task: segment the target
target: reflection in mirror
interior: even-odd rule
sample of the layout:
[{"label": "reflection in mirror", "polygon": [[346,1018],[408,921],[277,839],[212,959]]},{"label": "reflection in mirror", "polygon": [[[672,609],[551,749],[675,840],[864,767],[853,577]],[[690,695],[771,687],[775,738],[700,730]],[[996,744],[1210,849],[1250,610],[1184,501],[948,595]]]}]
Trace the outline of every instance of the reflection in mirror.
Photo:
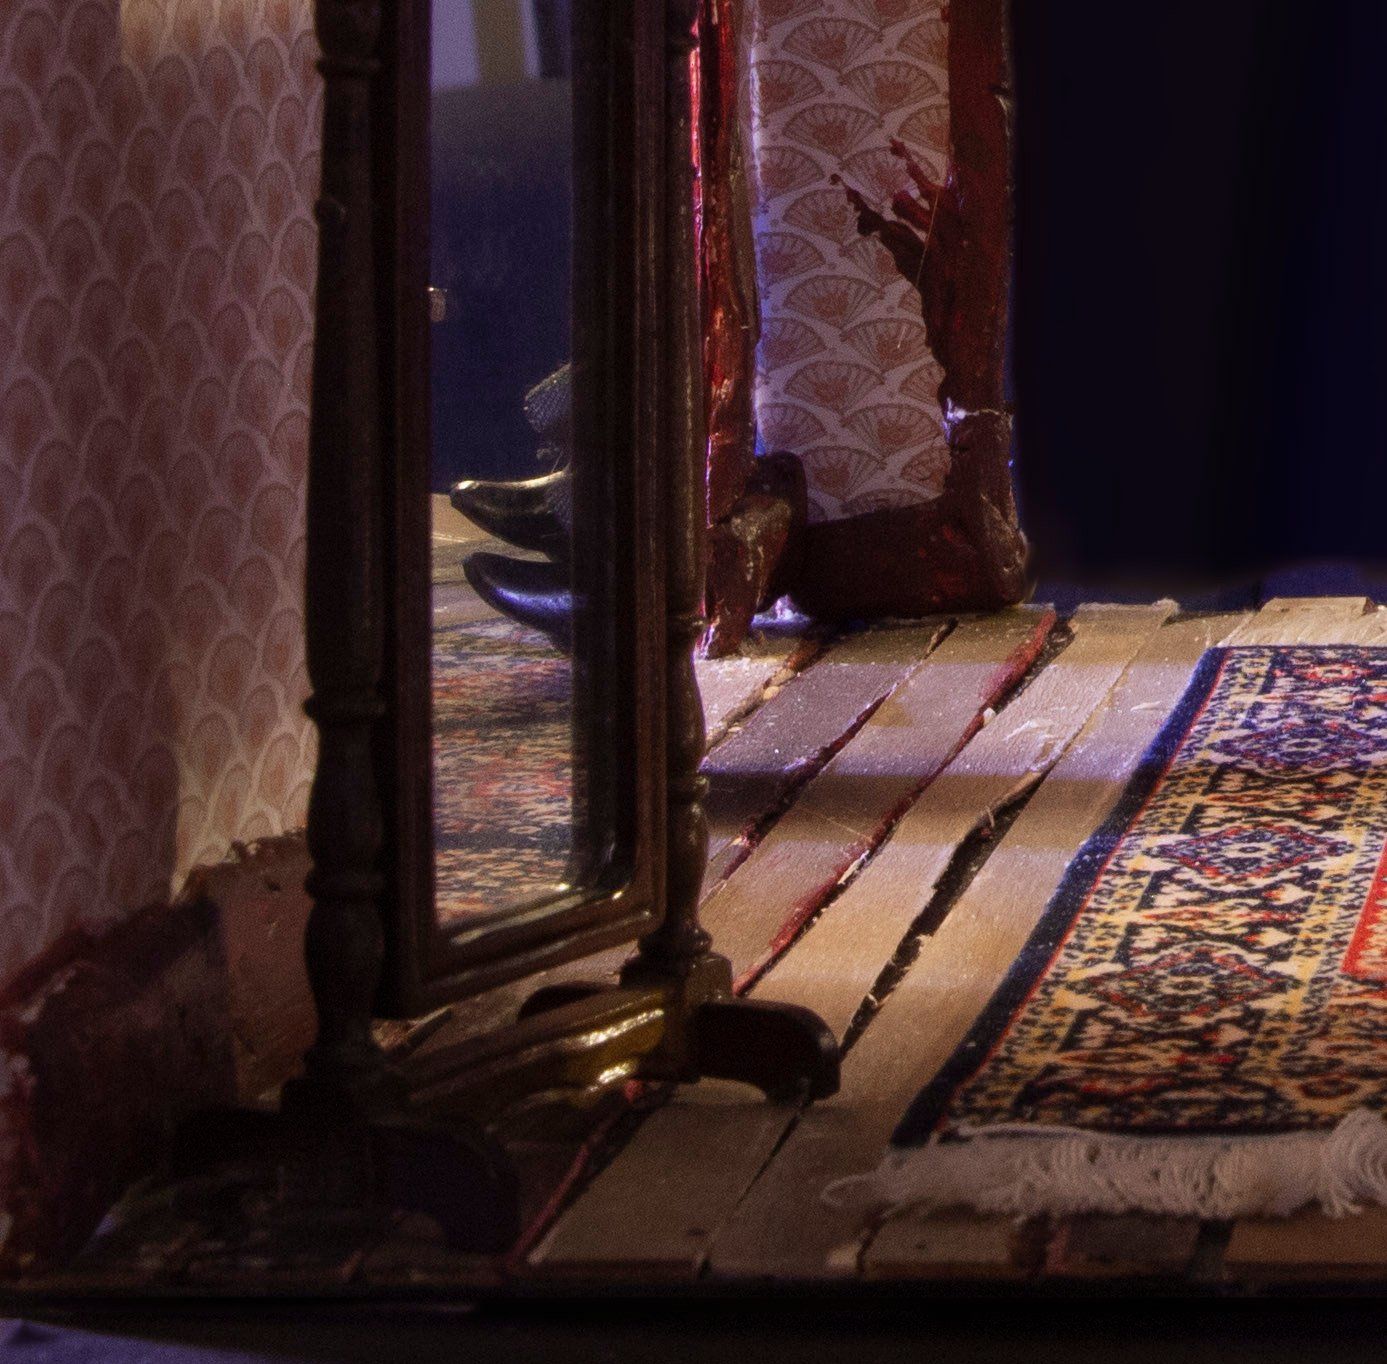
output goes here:
[{"label": "reflection in mirror", "polygon": [[572,446],[570,416],[572,184],[569,0],[450,0],[432,5],[431,328],[433,563],[433,703],[435,903],[445,931],[475,915],[537,901],[564,886],[573,849],[572,626],[570,607]]}]

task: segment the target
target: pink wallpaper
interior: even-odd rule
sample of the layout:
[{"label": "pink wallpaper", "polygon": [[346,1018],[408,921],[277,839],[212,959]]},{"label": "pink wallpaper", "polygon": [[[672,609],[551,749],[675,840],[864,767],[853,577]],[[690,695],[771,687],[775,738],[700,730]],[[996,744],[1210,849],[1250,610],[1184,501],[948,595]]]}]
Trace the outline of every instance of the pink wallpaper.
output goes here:
[{"label": "pink wallpaper", "polygon": [[229,847],[303,822],[315,737],[300,708],[307,689],[302,643],[303,533],[320,105],[309,0],[0,0],[0,945],[0,983],[70,928],[97,930],[148,901],[164,898],[195,863],[223,858]]},{"label": "pink wallpaper", "polygon": [[757,396],[758,425],[766,448],[790,450],[802,457],[810,484],[810,521],[826,521],[933,499],[941,493],[950,458],[936,395],[942,375],[928,347],[918,293],[896,271],[885,248],[857,236],[854,212],[830,177],[836,173],[886,212],[893,193],[910,185],[901,160],[890,153],[889,140],[897,136],[937,182],[945,177],[948,142],[947,29],[939,0],[751,0],[751,97],[762,325]]}]

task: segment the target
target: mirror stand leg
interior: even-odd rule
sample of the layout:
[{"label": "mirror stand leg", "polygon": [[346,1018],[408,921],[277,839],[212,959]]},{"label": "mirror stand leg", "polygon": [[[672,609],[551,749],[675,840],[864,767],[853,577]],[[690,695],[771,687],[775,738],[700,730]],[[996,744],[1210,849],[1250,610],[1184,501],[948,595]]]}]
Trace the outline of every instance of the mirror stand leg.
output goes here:
[{"label": "mirror stand leg", "polygon": [[285,1205],[380,1217],[399,1209],[427,1213],[440,1225],[451,1249],[487,1253],[505,1250],[519,1233],[519,1201],[515,1168],[503,1148],[480,1127],[459,1116],[442,1128],[411,1112],[405,1074],[387,1058],[373,1035],[371,1002],[380,970],[382,949],[379,915],[373,900],[331,894],[334,885],[366,884],[370,878],[333,875],[331,854],[309,883],[316,897],[306,940],[306,957],[319,1019],[318,1038],[305,1057],[305,1072],[284,1085],[277,1129],[266,1132],[265,1154],[276,1164]]},{"label": "mirror stand leg", "polygon": [[695,1010],[692,1021],[696,1062],[700,1076],[740,1081],[760,1088],[773,1101],[801,1101],[823,1099],[837,1092],[839,1085],[839,1050],[833,1032],[810,1010],[789,1004],[732,998],[705,1001]]},{"label": "mirror stand leg", "polygon": [[697,239],[693,217],[693,155],[696,113],[690,82],[690,56],[698,44],[698,0],[676,0],[667,10],[667,153],[669,184],[666,229],[669,242],[688,246],[673,251],[669,275],[675,325],[668,331],[665,445],[671,455],[668,479],[666,805],[665,913],[662,922],[640,942],[639,956],[622,973],[622,985],[659,987],[665,994],[668,1024],[662,1046],[646,1061],[646,1072],[660,1078],[687,1080],[714,1076],[750,1082],[774,1098],[823,1098],[838,1088],[838,1046],[830,1030],[810,1010],[733,998],[731,963],[715,952],[697,913],[709,844],[703,804],[709,784],[700,771],[707,737],[692,653],[706,626],[704,574],[708,444],[702,381],[703,334],[696,266]]},{"label": "mirror stand leg", "polygon": [[379,435],[375,217],[380,212],[371,150],[382,13],[381,0],[316,0],[314,10],[324,83],[316,328],[318,336],[353,336],[354,346],[319,346],[314,353],[306,587],[306,659],[314,694],[307,708],[319,731],[319,754],[308,814],[312,906],[304,954],[319,1020],[316,1039],[304,1059],[304,1074],[285,1085],[278,1114],[209,1114],[181,1136],[183,1165],[203,1170],[240,1161],[273,1187],[274,1217],[313,1212],[372,1218],[402,1207],[427,1211],[442,1223],[454,1247],[495,1251],[508,1242],[517,1219],[514,1170],[505,1154],[484,1132],[460,1119],[442,1131],[412,1113],[403,1077],[378,1046],[372,1030],[373,1005],[383,959],[381,850],[384,820],[377,780],[376,726],[386,707],[381,692],[385,637],[382,582],[384,520]]},{"label": "mirror stand leg", "polygon": [[[515,1167],[504,1149],[482,1128],[455,1114],[442,1126],[411,1110],[405,1076],[385,1055],[371,1034],[369,1005],[352,1001],[351,983],[374,981],[373,954],[349,933],[315,937],[310,924],[308,959],[320,1021],[318,1039],[305,1058],[305,1072],[284,1084],[279,1110],[213,1109],[194,1115],[176,1133],[172,1158],[173,1178],[210,1191],[209,1219],[226,1197],[255,1193],[256,1218],[272,1247],[277,1226],[293,1231],[306,1219],[382,1230],[398,1211],[424,1212],[436,1220],[453,1250],[492,1254],[507,1249],[519,1234],[519,1194]],[[327,922],[338,922],[320,901],[313,912]]]},{"label": "mirror stand leg", "polygon": [[[375,886],[365,867],[341,867],[342,845],[326,841],[310,884],[315,900],[306,938],[306,959],[319,1019],[318,1037],[305,1057],[304,1073],[284,1085],[279,1112],[258,1129],[241,1125],[261,1158],[276,1169],[280,1212],[314,1210],[380,1220],[399,1210],[427,1213],[439,1224],[451,1249],[491,1254],[506,1249],[519,1233],[519,1199],[515,1169],[504,1149],[481,1128],[458,1116],[441,1128],[411,1112],[405,1075],[385,1054],[373,1036],[371,1003],[381,967],[382,938],[376,901],[345,893],[356,885]],[[319,723],[328,707],[317,705]]]},{"label": "mirror stand leg", "polygon": [[315,900],[305,951],[319,1019],[318,1037],[305,1058],[304,1073],[285,1083],[278,1111],[215,1108],[192,1116],[176,1133],[171,1166],[175,1179],[208,1191],[208,1218],[214,1222],[226,1200],[253,1196],[257,1223],[272,1247],[277,1227],[294,1234],[305,1220],[381,1231],[399,1210],[427,1213],[439,1224],[451,1249],[491,1254],[507,1249],[519,1234],[519,1199],[515,1167],[502,1147],[481,1127],[456,1114],[442,1127],[411,1110],[404,1074],[383,1052],[372,1033],[370,1001],[380,964],[378,920],[371,904],[330,894],[333,886],[351,880],[334,875],[330,864],[312,879]]},{"label": "mirror stand leg", "polygon": [[644,1060],[642,1078],[689,1082],[704,1078],[718,1078],[752,1084],[774,1101],[804,1101],[829,1097],[839,1087],[839,1048],[833,1033],[812,1010],[789,1004],[734,997],[730,962],[719,954],[707,952],[685,964],[678,978],[670,976],[665,967],[640,956],[622,974],[623,987],[660,987],[665,995],[666,1029],[660,1046]]}]

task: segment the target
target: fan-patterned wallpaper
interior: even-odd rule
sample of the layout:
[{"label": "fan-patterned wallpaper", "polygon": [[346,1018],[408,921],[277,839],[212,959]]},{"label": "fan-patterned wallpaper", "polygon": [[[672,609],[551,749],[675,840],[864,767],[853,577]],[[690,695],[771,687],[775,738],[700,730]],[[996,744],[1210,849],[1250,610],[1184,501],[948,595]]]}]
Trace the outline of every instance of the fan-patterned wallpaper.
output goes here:
[{"label": "fan-patterned wallpaper", "polygon": [[[0,712],[0,982],[70,927],[94,929],[169,891],[194,864],[303,821],[315,734],[303,716],[302,563],[320,96],[309,0],[0,0]],[[937,0],[748,0],[758,252],[764,319],[757,400],[765,445],[797,451],[808,466],[815,521],[937,496],[949,461],[934,394],[940,377],[927,346],[916,296],[878,245],[858,240],[834,172],[884,204],[907,179],[886,143],[895,134],[939,177],[947,148],[946,32]]]},{"label": "fan-patterned wallpaper", "polygon": [[764,447],[794,451],[805,462],[810,488],[810,519],[823,521],[930,500],[940,494],[950,459],[935,395],[942,376],[928,348],[918,294],[896,271],[884,247],[857,237],[854,212],[830,177],[836,173],[885,210],[894,192],[910,184],[901,160],[891,154],[888,139],[898,136],[936,180],[944,179],[948,143],[947,30],[938,0],[751,0],[751,96],[759,274],[763,320],[757,395],[758,422]]},{"label": "fan-patterned wallpaper", "polygon": [[303,822],[315,737],[303,714],[302,581],[307,430],[320,104],[309,0],[0,0],[0,945],[0,982],[70,927],[93,929],[169,892],[193,864],[224,856],[229,846]]}]

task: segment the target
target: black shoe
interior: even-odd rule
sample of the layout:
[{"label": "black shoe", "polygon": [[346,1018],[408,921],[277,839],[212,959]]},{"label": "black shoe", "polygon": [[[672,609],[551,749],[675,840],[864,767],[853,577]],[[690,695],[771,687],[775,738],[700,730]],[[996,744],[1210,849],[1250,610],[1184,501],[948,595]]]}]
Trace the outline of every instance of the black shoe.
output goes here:
[{"label": "black shoe", "polygon": [[571,651],[572,631],[572,594],[567,568],[554,563],[524,560],[479,550],[465,557],[463,567],[467,580],[482,599],[494,609],[516,621],[544,633],[559,651],[566,654]]},{"label": "black shoe", "polygon": [[569,470],[564,468],[536,478],[513,481],[489,480],[464,480],[454,484],[449,494],[451,505],[485,531],[519,548],[541,552],[563,562],[569,558],[571,533],[571,480]]},{"label": "black shoe", "polygon": [[529,389],[524,395],[523,408],[527,422],[536,433],[561,450],[566,452],[571,445],[572,365],[566,363]]}]

